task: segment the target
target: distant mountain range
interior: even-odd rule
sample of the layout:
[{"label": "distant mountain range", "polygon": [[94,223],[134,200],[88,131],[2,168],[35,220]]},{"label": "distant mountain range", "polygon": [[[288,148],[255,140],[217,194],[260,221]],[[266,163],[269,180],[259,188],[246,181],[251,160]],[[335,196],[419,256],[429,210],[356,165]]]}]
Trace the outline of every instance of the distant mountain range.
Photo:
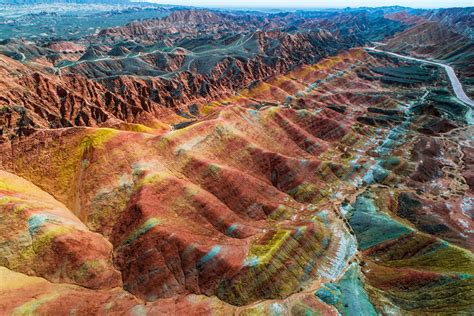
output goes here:
[{"label": "distant mountain range", "polygon": [[43,4],[62,3],[85,4],[97,3],[104,4],[121,4],[132,3],[128,0],[0,0],[0,4],[22,5],[29,4],[29,5],[34,4]]}]

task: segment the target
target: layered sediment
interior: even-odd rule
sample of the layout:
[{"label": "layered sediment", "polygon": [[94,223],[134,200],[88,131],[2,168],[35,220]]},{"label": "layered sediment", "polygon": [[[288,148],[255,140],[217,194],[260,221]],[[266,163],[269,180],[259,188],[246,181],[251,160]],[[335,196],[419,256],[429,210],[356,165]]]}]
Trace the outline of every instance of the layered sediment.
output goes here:
[{"label": "layered sediment", "polygon": [[0,183],[4,261],[1,269],[0,306],[7,312],[64,312],[95,313],[118,312],[216,314],[290,313],[359,314],[469,313],[473,306],[472,204],[473,194],[470,173],[472,132],[471,109],[453,96],[443,70],[356,48],[310,65],[299,66],[286,73],[256,83],[234,95],[198,105],[183,127],[169,132],[150,127],[131,128],[75,127],[52,129],[31,129],[31,133],[2,144]]}]

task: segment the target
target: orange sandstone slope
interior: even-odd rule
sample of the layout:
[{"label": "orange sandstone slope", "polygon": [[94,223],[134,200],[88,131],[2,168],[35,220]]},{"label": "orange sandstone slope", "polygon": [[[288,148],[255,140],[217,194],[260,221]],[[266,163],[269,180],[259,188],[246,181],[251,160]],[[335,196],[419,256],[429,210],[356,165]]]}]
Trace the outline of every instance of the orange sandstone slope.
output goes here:
[{"label": "orange sandstone slope", "polygon": [[[119,129],[78,127],[32,130],[32,134],[1,144],[0,190],[2,265],[0,272],[0,308],[7,313],[110,313],[269,314],[276,313],[368,314],[396,312],[409,314],[435,311],[446,314],[471,311],[473,287],[472,222],[465,204],[474,199],[469,145],[472,128],[466,120],[469,110],[450,95],[443,73],[433,68],[421,68],[404,62],[354,49],[312,65],[299,67],[285,75],[258,84],[229,98],[200,106],[207,114],[189,127],[164,133],[147,130],[128,131]],[[409,69],[418,73],[417,80],[387,76],[387,71],[398,74]],[[446,298],[444,292],[455,298],[455,303]]]}]

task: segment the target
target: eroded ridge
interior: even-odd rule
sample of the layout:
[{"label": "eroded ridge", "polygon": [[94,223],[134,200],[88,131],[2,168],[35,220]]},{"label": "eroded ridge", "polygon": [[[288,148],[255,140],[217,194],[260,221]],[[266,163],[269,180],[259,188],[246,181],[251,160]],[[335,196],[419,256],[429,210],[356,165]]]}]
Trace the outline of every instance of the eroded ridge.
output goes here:
[{"label": "eroded ridge", "polygon": [[[361,314],[394,313],[401,314],[469,312],[473,308],[472,201],[472,133],[470,108],[453,97],[442,69],[380,54],[370,54],[361,49],[353,49],[313,65],[297,67],[290,72],[259,83],[231,97],[203,105],[211,111],[189,126],[167,133],[99,128],[44,129],[2,146],[1,205],[4,226],[1,247],[7,258],[0,273],[3,279],[16,286],[2,286],[0,304],[5,311],[46,313],[50,311],[174,313],[285,313]],[[95,242],[88,247],[74,248],[83,236]],[[61,271],[61,275],[51,275],[50,271]]]}]

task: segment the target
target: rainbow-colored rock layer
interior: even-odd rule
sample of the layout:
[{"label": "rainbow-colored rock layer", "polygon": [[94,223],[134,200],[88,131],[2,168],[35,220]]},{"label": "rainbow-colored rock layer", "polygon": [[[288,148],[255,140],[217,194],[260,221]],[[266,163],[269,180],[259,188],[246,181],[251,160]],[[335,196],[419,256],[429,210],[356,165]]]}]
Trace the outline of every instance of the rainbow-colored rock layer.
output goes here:
[{"label": "rainbow-colored rock layer", "polygon": [[37,131],[34,135],[3,145],[0,166],[0,310],[14,314],[54,313],[104,314],[111,313],[146,314],[168,313],[177,314],[334,314],[357,315],[386,314],[467,314],[474,309],[473,200],[471,111],[450,95],[443,73],[434,68],[422,70],[431,76],[420,84],[389,84],[374,68],[419,67],[380,55],[372,56],[358,48],[309,66],[302,66],[286,75],[256,84],[232,98],[199,105],[201,120],[182,129],[166,132],[144,127],[124,130],[100,128],[73,128]]}]

